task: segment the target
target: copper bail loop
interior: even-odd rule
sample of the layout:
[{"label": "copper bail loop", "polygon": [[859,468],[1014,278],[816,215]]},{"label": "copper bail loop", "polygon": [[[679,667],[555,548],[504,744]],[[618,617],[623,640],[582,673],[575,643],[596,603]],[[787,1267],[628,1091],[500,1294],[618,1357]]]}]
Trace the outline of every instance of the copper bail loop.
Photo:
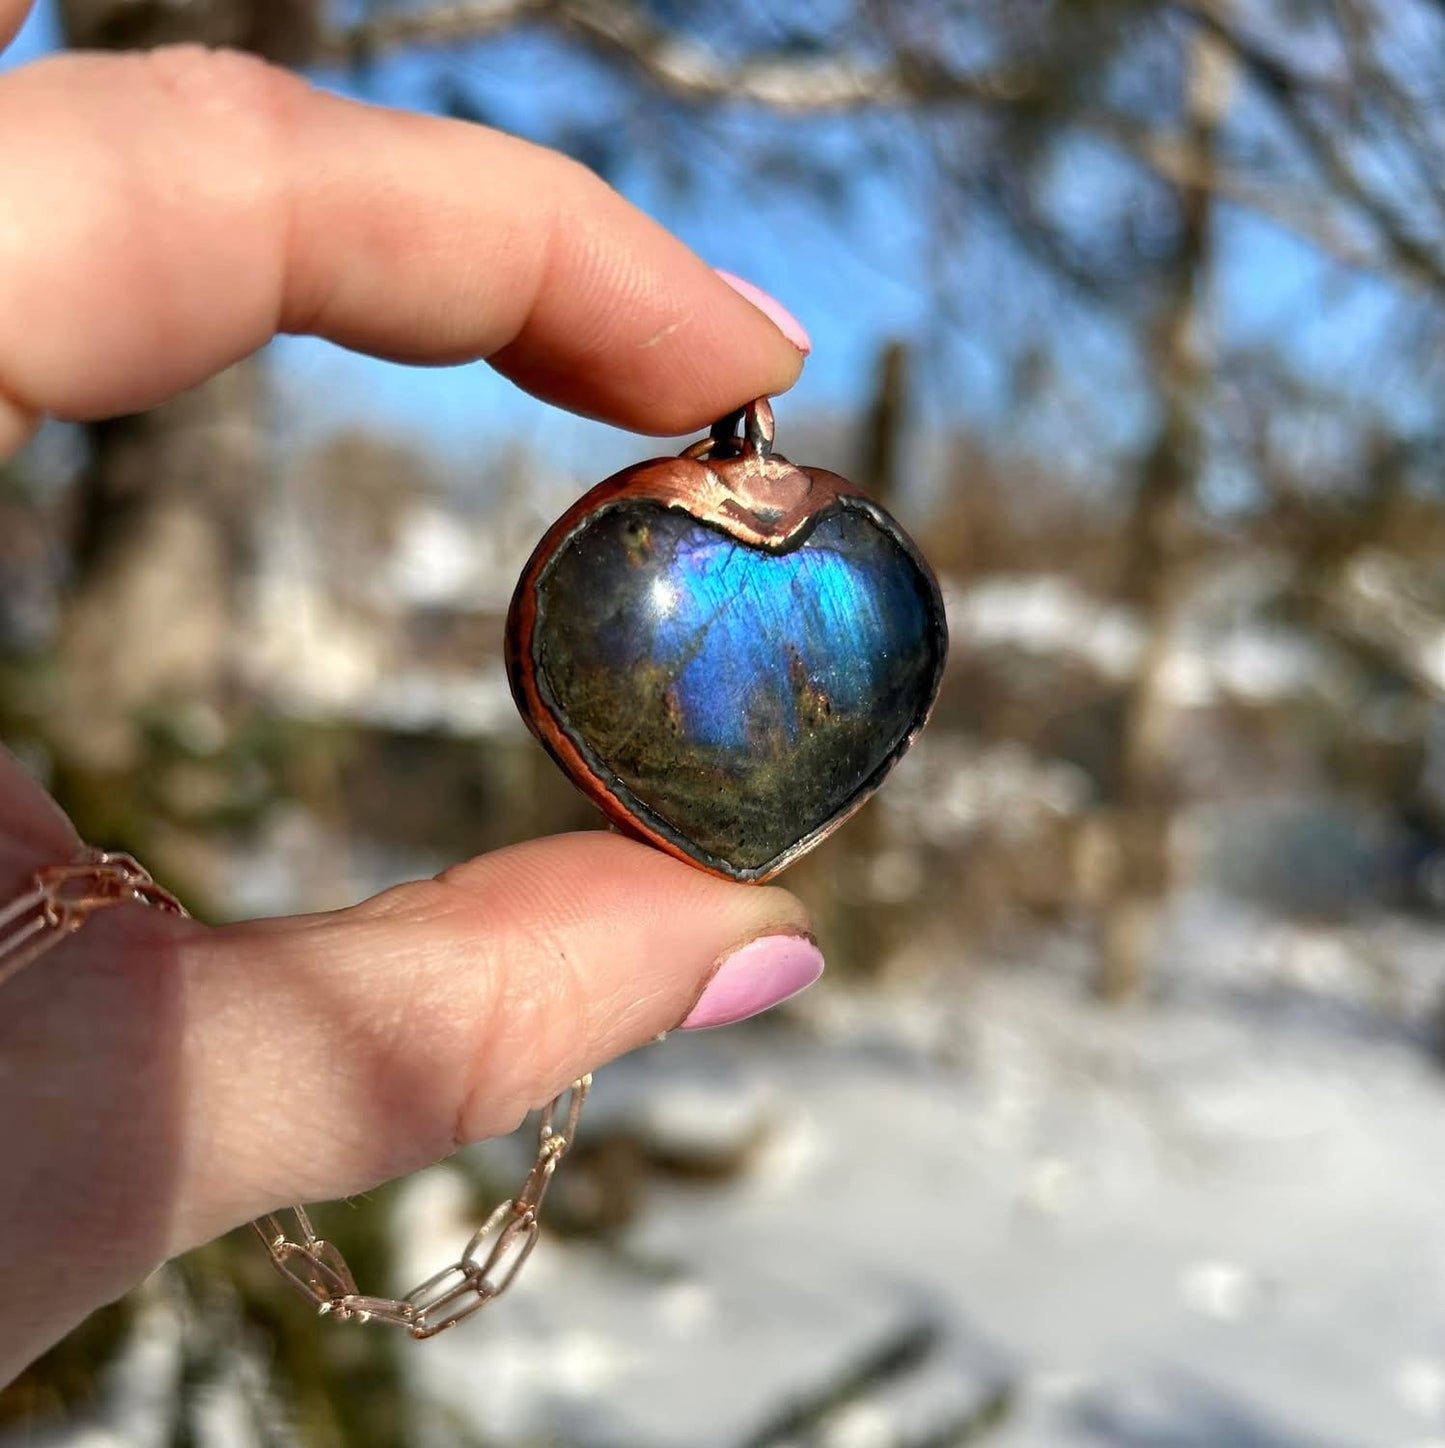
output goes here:
[{"label": "copper bail loop", "polygon": [[772,456],[775,427],[773,411],[768,397],[761,397],[725,416],[713,425],[707,439],[685,450],[683,456],[702,458],[723,458],[743,456],[754,456],[766,460]]}]

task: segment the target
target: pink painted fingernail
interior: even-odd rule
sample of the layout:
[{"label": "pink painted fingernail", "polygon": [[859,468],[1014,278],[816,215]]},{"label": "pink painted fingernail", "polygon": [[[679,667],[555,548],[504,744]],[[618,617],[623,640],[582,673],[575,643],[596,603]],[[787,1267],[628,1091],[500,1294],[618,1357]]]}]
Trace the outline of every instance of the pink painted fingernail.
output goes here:
[{"label": "pink painted fingernail", "polygon": [[825,962],[816,944],[807,936],[795,934],[769,934],[756,938],[726,956],[715,969],[696,1004],[681,1024],[681,1029],[700,1029],[731,1024],[768,1010],[810,986],[823,972]]},{"label": "pink painted fingernail", "polygon": [[799,321],[773,297],[752,283],[722,269],[715,269],[718,276],[738,293],[766,315],[790,342],[805,356],[811,352],[812,346],[808,333]]}]

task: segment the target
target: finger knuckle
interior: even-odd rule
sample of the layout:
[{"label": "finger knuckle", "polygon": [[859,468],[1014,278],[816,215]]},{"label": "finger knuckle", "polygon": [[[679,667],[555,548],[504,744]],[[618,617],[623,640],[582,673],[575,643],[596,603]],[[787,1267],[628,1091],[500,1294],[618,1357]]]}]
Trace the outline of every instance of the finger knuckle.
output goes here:
[{"label": "finger knuckle", "polygon": [[462,1119],[471,1138],[508,1129],[527,1112],[543,1104],[584,1068],[589,1049],[591,1004],[582,969],[562,940],[532,939],[524,968],[515,968],[515,958],[500,963],[495,978],[495,994],[487,1031],[474,1058]]},{"label": "finger knuckle", "polygon": [[286,107],[299,82],[295,76],[246,52],[197,44],[180,44],[157,48],[146,55],[143,60],[156,84],[191,110],[222,118],[242,118],[265,122],[275,119]]}]

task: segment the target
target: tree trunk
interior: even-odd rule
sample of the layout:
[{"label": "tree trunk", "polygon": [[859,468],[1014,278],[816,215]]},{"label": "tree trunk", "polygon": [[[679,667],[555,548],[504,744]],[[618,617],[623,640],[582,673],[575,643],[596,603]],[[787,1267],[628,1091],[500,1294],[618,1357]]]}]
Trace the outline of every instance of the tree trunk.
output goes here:
[{"label": "tree trunk", "polygon": [[[259,500],[265,475],[261,413],[265,391],[262,365],[252,358],[151,412],[102,422],[86,428],[88,454],[78,489],[75,525],[75,571],[60,630],[56,689],[50,703],[47,733],[54,750],[57,783],[81,830],[141,847],[150,829],[128,802],[138,789],[149,727],[168,718],[224,720],[235,695],[231,643],[239,634],[237,614],[251,536],[249,515]],[[308,0],[197,0],[185,6],[146,0],[60,0],[65,39],[73,48],[142,50],[179,42],[242,48],[288,64],[304,60],[316,44],[317,10]]]},{"label": "tree trunk", "polygon": [[263,448],[257,415],[264,378],[253,360],[150,412],[96,424],[88,429],[89,453],[79,487],[75,577],[61,633],[59,682],[50,736],[71,769],[98,775],[126,774],[140,765],[145,722],[163,713],[204,708],[223,714],[233,690],[230,652],[249,537],[245,509],[254,504],[262,479]]},{"label": "tree trunk", "polygon": [[[1181,227],[1166,275],[1165,291],[1151,349],[1161,387],[1161,419],[1146,461],[1129,529],[1127,595],[1136,603],[1146,630],[1138,671],[1126,698],[1121,730],[1117,799],[1110,823],[1112,880],[1104,908],[1096,991],[1107,1000],[1135,994],[1143,981],[1156,933],[1159,908],[1170,886],[1170,841],[1176,806],[1168,744],[1169,720],[1165,676],[1183,584],[1179,535],[1182,511],[1195,490],[1200,460],[1199,394],[1207,378],[1202,337],[1207,318],[1211,239],[1211,191],[1206,174],[1200,185],[1180,188]],[[1209,158],[1228,97],[1228,64],[1219,40],[1200,31],[1190,38],[1186,80],[1189,144]]]},{"label": "tree trunk", "polygon": [[[838,837],[838,855],[826,875],[831,923],[830,950],[841,968],[871,975],[882,969],[898,940],[906,936],[898,917],[906,905],[881,896],[876,882],[878,865],[889,845],[882,812],[872,801],[852,819]],[[882,506],[892,509],[899,486],[908,408],[908,356],[904,344],[892,341],[880,349],[872,399],[864,422],[856,481]]]}]

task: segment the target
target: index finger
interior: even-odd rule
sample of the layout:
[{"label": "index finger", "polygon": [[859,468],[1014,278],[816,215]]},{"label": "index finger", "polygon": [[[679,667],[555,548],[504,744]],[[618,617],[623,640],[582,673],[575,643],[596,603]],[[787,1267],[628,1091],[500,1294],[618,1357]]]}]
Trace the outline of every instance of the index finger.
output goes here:
[{"label": "index finger", "polygon": [[471,124],[364,105],[328,94],[248,56],[185,46],[137,55],[62,55],[0,78],[0,134],[27,138],[0,151],[0,454],[29,421],[44,413],[85,420],[151,406],[261,347],[277,331],[319,334],[358,350],[412,362],[444,363],[486,357],[524,387],[560,405],[642,431],[675,434],[708,422],[750,398],[790,387],[801,367],[801,353],[761,311],[737,294],[688,249],[581,167],[552,152]]}]

